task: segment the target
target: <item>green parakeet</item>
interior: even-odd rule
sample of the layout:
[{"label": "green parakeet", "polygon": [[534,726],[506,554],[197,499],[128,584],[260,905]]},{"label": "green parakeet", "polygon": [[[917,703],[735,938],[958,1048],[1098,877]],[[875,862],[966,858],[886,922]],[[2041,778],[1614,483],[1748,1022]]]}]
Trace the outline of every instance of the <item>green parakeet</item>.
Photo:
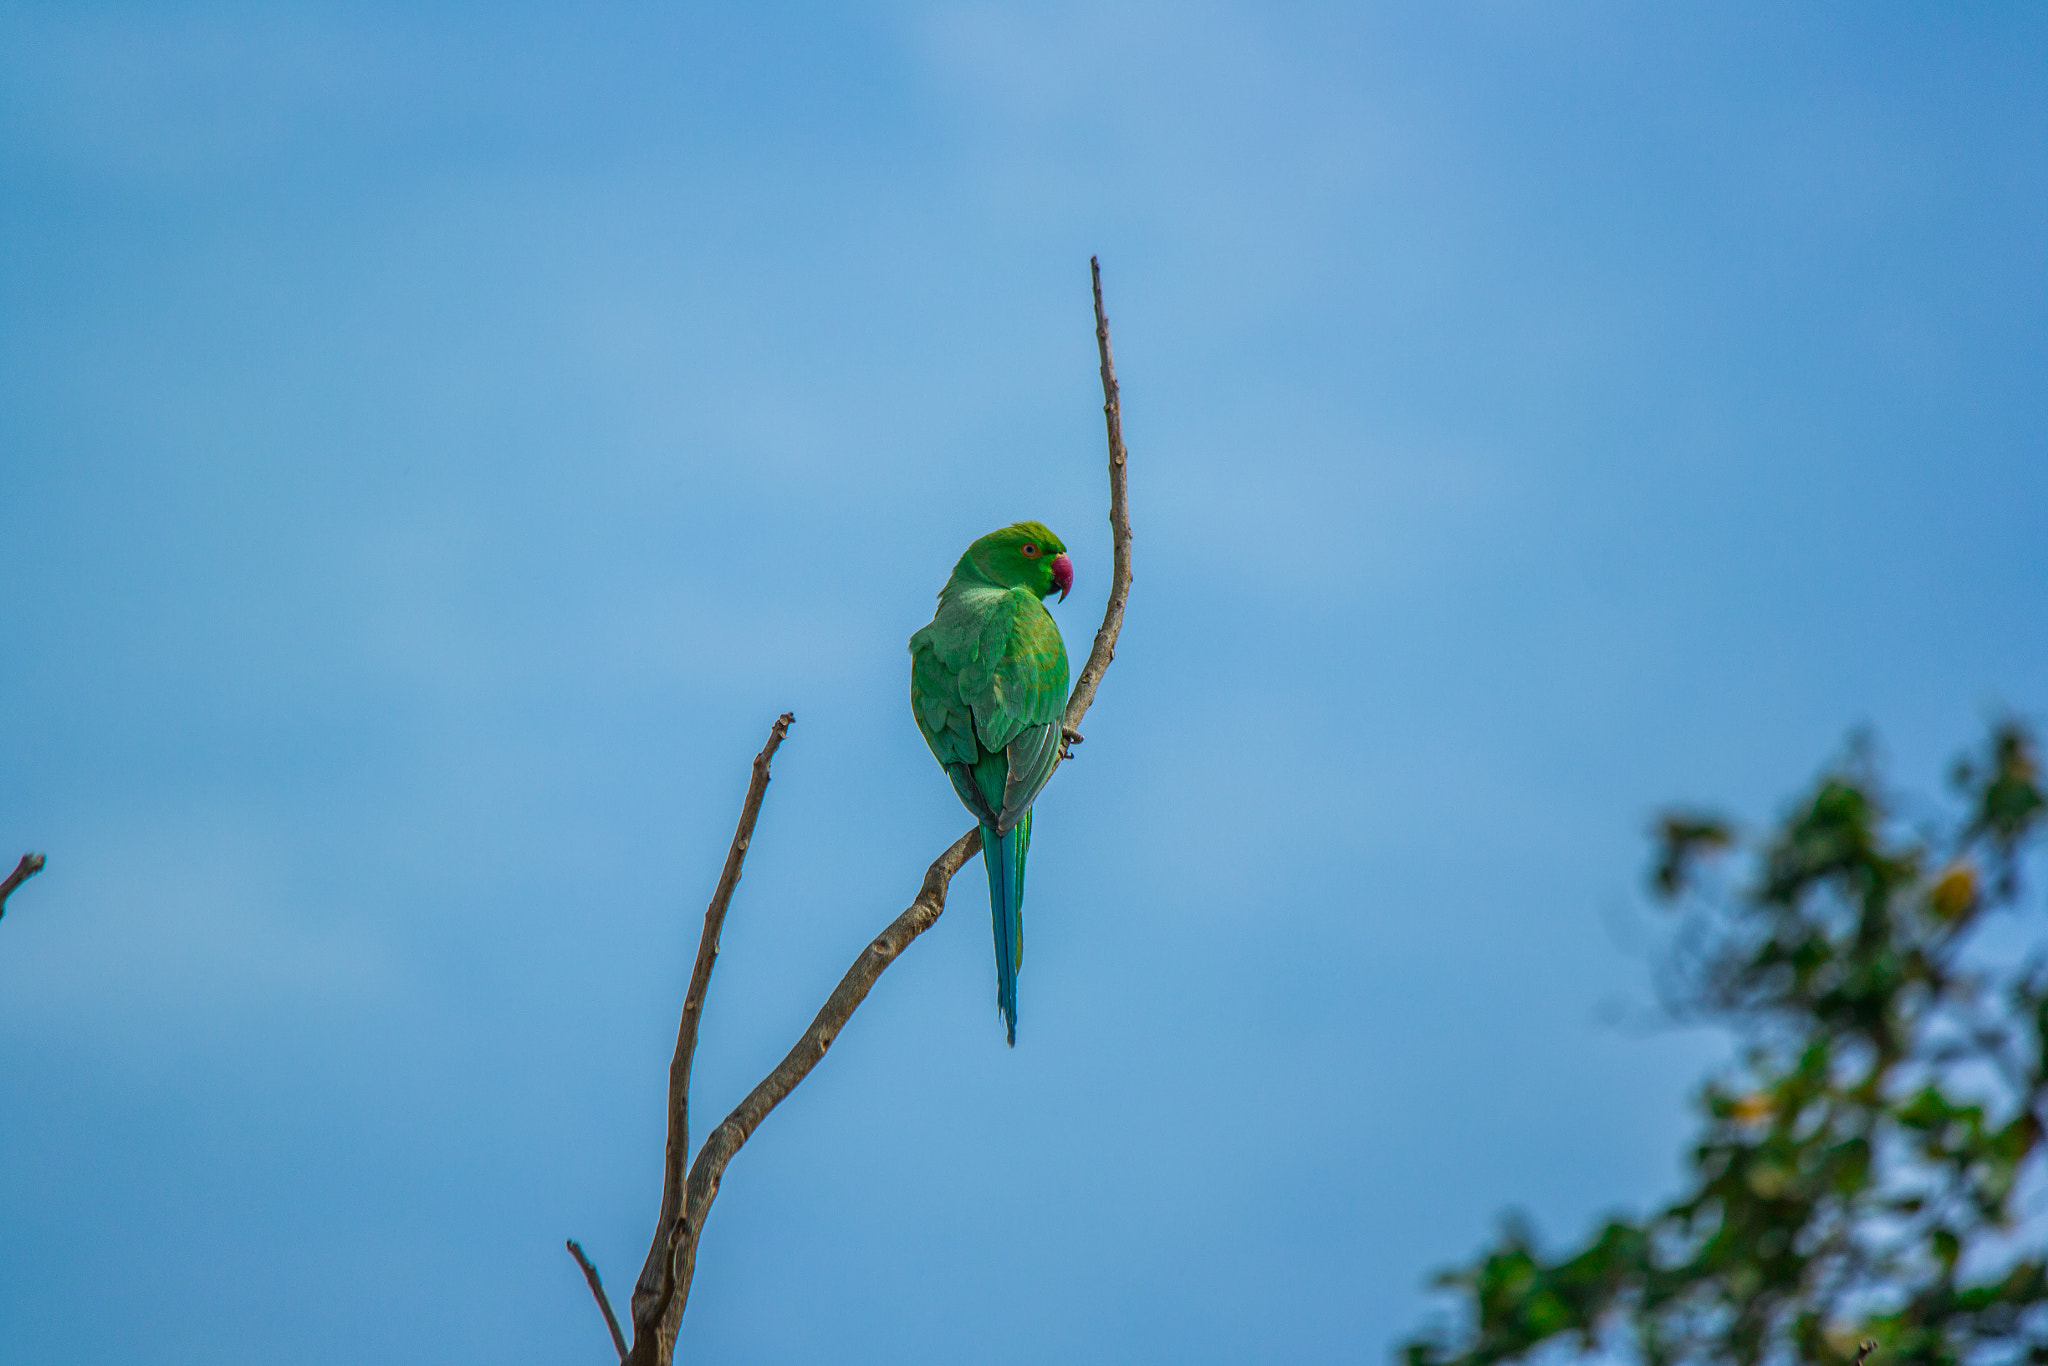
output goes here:
[{"label": "green parakeet", "polygon": [[1014,1047],[1017,1011],[1016,977],[1023,950],[1021,910],[1033,802],[1050,776],[1062,752],[1062,721],[1070,674],[1063,639],[1041,600],[1057,590],[1063,600],[1072,584],[1072,566],[1059,539],[1039,522],[1025,521],[992,532],[969,545],[941,592],[932,622],[911,636],[911,701],[915,720],[961,800],[981,825],[983,856],[989,879],[997,974],[997,997],[1009,1044]]}]

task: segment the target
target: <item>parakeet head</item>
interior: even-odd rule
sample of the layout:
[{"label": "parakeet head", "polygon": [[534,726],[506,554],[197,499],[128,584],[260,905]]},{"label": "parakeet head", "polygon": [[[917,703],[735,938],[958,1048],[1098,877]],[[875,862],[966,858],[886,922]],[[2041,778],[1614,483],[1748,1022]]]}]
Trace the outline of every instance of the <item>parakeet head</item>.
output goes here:
[{"label": "parakeet head", "polygon": [[984,576],[1002,588],[1023,586],[1042,599],[1057,590],[1062,601],[1072,586],[1072,567],[1062,542],[1042,523],[1024,520],[981,537],[970,546],[967,555]]}]

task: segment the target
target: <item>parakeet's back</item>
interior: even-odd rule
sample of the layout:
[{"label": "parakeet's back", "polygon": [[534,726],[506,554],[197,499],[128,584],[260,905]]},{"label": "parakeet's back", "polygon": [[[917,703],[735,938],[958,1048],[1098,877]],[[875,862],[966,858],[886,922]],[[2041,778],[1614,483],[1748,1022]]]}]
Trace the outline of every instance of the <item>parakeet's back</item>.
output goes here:
[{"label": "parakeet's back", "polygon": [[1041,525],[1027,521],[980,538],[961,558],[941,595],[933,621],[911,637],[913,717],[960,799],[981,823],[995,925],[999,1000],[1011,1043],[1015,1043],[1015,974],[1023,953],[1021,912],[1024,858],[1030,839],[1030,807],[1058,763],[1069,674],[1064,642],[1041,598],[1071,585],[1071,568],[1060,542]]},{"label": "parakeet's back", "polygon": [[[954,591],[949,585],[933,622],[911,637],[913,714],[939,762],[977,765],[985,756],[1002,752],[1027,729],[1058,723],[1068,689],[1068,663],[1062,639],[1049,613],[1026,589],[967,586]],[[1001,793],[990,794],[991,805],[1000,811]]]}]

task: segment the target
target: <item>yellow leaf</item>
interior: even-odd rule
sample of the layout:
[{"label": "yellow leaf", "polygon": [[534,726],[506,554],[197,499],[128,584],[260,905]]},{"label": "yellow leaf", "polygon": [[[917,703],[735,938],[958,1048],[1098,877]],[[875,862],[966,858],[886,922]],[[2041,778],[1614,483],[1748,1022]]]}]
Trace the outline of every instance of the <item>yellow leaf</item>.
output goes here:
[{"label": "yellow leaf", "polygon": [[1770,1118],[1773,1112],[1772,1099],[1768,1092],[1759,1091],[1747,1094],[1734,1101],[1731,1108],[1732,1117],[1739,1123],[1748,1124],[1760,1123]]},{"label": "yellow leaf", "polygon": [[1936,917],[1945,921],[1955,921],[1966,915],[1974,908],[1977,898],[1977,880],[1973,867],[1959,861],[1946,869],[1933,885],[1929,894],[1930,907]]}]

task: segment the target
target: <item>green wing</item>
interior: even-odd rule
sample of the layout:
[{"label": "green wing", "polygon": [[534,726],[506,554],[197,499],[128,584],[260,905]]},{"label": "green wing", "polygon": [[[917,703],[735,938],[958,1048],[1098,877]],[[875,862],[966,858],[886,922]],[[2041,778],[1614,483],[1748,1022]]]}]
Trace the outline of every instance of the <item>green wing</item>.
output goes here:
[{"label": "green wing", "polygon": [[912,706],[920,729],[969,809],[1004,833],[1019,821],[1056,766],[1060,745],[1059,721],[1068,689],[1068,661],[1057,627],[1039,600],[1026,589],[967,588],[945,593],[933,622],[912,637]]}]

